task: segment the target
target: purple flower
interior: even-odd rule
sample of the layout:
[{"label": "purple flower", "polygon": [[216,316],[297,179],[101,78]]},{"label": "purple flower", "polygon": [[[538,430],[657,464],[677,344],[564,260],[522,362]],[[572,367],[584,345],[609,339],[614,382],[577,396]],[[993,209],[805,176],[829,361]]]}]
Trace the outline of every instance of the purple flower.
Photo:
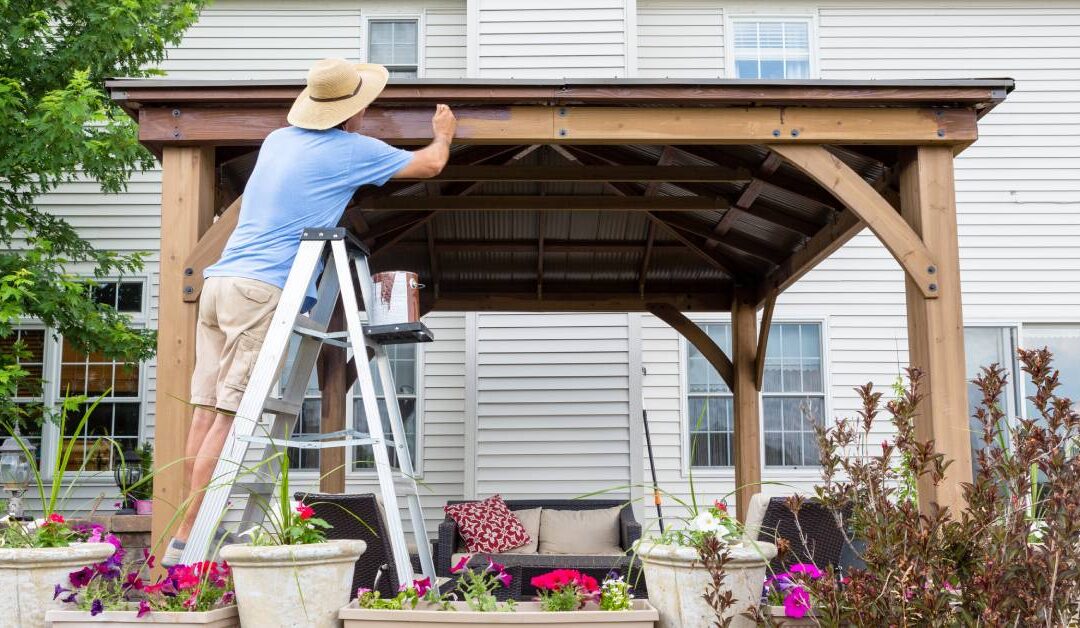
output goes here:
[{"label": "purple flower", "polygon": [[220,606],[227,606],[232,604],[234,600],[235,596],[234,592],[230,591],[225,592],[220,599]]},{"label": "purple flower", "polygon": [[84,567],[76,571],[69,573],[69,580],[72,586],[76,588],[81,588],[86,586],[92,578],[94,574],[93,568],[88,567]]},{"label": "purple flower", "polygon": [[359,588],[358,588],[356,593],[358,598],[364,594],[372,591],[372,589],[365,587],[361,587]]},{"label": "purple flower", "polygon": [[512,576],[506,571],[501,571],[495,578],[500,581],[504,587],[509,587],[512,580]]},{"label": "purple flower", "polygon": [[455,574],[465,569],[471,559],[471,555],[465,555],[450,569],[450,573]]},{"label": "purple flower", "polygon": [[146,599],[141,599],[139,603],[137,614],[137,618],[141,618],[152,611],[148,603]]},{"label": "purple flower", "polygon": [[801,618],[805,616],[810,609],[810,600],[808,592],[801,587],[794,587],[787,595],[784,599],[783,604],[785,611],[785,616],[792,618]]},{"label": "purple flower", "polygon": [[413,586],[418,596],[422,596],[426,594],[432,587],[431,582],[429,577],[425,577],[424,579],[420,580],[413,580]]},{"label": "purple flower", "polygon": [[505,571],[505,566],[499,563],[493,561],[493,560],[489,555],[489,564],[485,571],[494,572],[500,572],[500,573]]},{"label": "purple flower", "polygon": [[70,590],[65,588],[58,584],[56,584],[54,588],[54,594],[53,599],[55,600],[61,593],[66,592],[70,592]]},{"label": "purple flower", "polygon": [[76,600],[76,593],[72,592],[69,595],[64,598],[61,599],[61,602],[71,604],[69,603],[74,603]]},{"label": "purple flower", "polygon": [[789,572],[793,574],[804,573],[812,579],[817,579],[823,576],[822,571],[815,565],[811,563],[799,563],[789,566]]},{"label": "purple flower", "polygon": [[91,616],[95,616],[103,612],[104,609],[102,601],[99,599],[93,599],[90,612]]}]

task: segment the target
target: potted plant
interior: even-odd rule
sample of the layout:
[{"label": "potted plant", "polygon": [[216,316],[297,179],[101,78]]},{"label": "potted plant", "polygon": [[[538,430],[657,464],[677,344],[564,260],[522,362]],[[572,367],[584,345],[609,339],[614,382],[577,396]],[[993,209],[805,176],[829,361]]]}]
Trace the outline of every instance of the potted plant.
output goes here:
[{"label": "potted plant", "polygon": [[641,540],[634,549],[641,562],[649,593],[649,601],[659,610],[661,628],[680,628],[684,626],[706,626],[723,619],[731,619],[731,626],[751,626],[755,623],[742,613],[759,605],[767,564],[777,553],[773,544],[746,540],[738,523],[729,516],[725,502],[717,501],[707,508],[698,508],[696,498],[687,505],[689,514],[682,528],[670,528],[656,539]]},{"label": "potted plant", "polygon": [[326,540],[324,530],[331,526],[323,520],[315,517],[312,507],[302,503],[293,508],[289,499],[288,460],[284,453],[279,453],[282,459],[281,476],[276,508],[264,507],[265,523],[245,533],[251,539],[250,543],[224,546],[219,554],[233,569],[240,621],[247,626],[303,626],[313,628],[335,628],[340,625],[338,612],[351,598],[350,585],[356,561],[366,549],[366,543],[358,540]]},{"label": "potted plant", "polygon": [[789,628],[819,625],[813,614],[810,592],[807,587],[808,583],[823,577],[824,573],[812,563],[798,563],[790,566],[787,571],[767,578],[765,582],[765,598],[767,605],[767,612],[772,623]]},{"label": "potted plant", "polygon": [[[61,602],[54,598],[54,583],[59,582],[72,570],[87,564],[104,561],[115,553],[115,545],[89,538],[73,528],[58,511],[65,472],[69,466],[74,448],[100,398],[86,409],[67,443],[55,460],[46,493],[46,485],[31,449],[6,420],[0,422],[24,456],[15,465],[29,469],[41,503],[43,518],[32,521],[24,521],[9,517],[0,522],[0,589],[9,601],[3,611],[4,621],[11,621],[12,625],[28,628],[44,626],[46,610],[60,607]],[[61,433],[66,434],[65,427],[68,412],[77,410],[86,399],[82,396],[64,399],[56,419]]]},{"label": "potted plant", "polygon": [[137,515],[152,515],[153,479],[153,445],[149,442],[144,442],[137,450],[142,479],[128,490],[134,504],[134,508]]},{"label": "potted plant", "polygon": [[392,599],[382,599],[377,592],[364,589],[358,591],[358,599],[340,612],[345,628],[363,628],[370,625],[407,627],[419,625],[429,628],[477,628],[494,623],[566,628],[580,627],[597,628],[652,628],[658,617],[657,611],[644,600],[632,600],[627,582],[612,574],[600,587],[593,578],[572,570],[559,570],[534,578],[533,584],[541,589],[540,600],[533,602],[497,602],[494,593],[499,587],[509,585],[512,578],[503,566],[489,559],[485,569],[468,568],[471,556],[465,556],[451,571],[457,575],[454,590],[442,595],[426,580],[416,581]]},{"label": "potted plant", "polygon": [[[145,549],[142,560],[124,562],[125,551],[114,535],[108,535],[104,538],[116,547],[116,552],[104,562],[85,566],[68,574],[65,580],[55,585],[53,596],[69,606],[69,610],[50,610],[46,615],[47,625],[57,628],[79,628],[87,626],[120,626],[132,624],[167,624],[176,628],[234,628],[240,625],[235,604],[229,565],[210,562],[175,566],[168,569],[167,574],[154,583],[143,581],[144,568],[153,567],[153,558]],[[96,526],[95,535],[102,534],[100,526]]]}]

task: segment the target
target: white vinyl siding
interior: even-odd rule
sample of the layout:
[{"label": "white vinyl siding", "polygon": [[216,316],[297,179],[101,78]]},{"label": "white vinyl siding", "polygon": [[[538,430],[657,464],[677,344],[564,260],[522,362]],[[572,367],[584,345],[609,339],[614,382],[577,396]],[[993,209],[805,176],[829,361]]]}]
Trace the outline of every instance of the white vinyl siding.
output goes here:
[{"label": "white vinyl siding", "polygon": [[628,0],[471,0],[479,5],[473,13],[476,17],[476,75],[485,78],[521,78],[525,79],[570,77],[609,78],[627,76],[627,24],[633,22],[633,14],[628,15]]},{"label": "white vinyl siding", "polygon": [[612,497],[626,497],[630,466],[628,314],[493,314],[483,313],[476,315],[476,496],[483,497],[499,492],[506,498],[578,497],[594,491],[613,489]]},{"label": "white vinyl siding", "polygon": [[638,76],[645,78],[721,78],[724,73],[724,21],[722,8],[715,2],[680,3],[676,6],[665,0],[638,0],[637,28]]},{"label": "white vinyl siding", "polygon": [[417,24],[418,57],[412,64],[425,69],[429,61],[436,77],[463,77],[465,62],[465,0],[416,0],[407,3],[334,1],[313,3],[278,0],[259,2],[252,0],[221,0],[204,9],[197,24],[187,32],[180,46],[171,50],[162,66],[172,78],[240,79],[302,78],[314,61],[329,57],[339,57],[356,61],[367,58],[370,50],[365,25],[382,20],[401,21],[406,14]]}]

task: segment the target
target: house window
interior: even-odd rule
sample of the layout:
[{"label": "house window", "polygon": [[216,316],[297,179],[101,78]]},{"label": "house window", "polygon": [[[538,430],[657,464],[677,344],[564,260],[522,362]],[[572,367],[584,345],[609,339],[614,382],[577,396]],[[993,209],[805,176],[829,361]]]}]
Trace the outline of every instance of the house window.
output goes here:
[{"label": "house window", "polygon": [[[55,451],[59,440],[66,446],[72,439],[84,413],[96,404],[74,445],[67,470],[110,471],[117,452],[138,446],[143,406],[142,364],[113,361],[100,353],[86,353],[44,328],[25,327],[16,330],[13,335],[0,340],[0,353],[10,354],[17,342],[21,343],[24,355],[18,359],[20,366],[29,373],[13,400],[25,413],[21,420],[21,431],[28,443],[36,447],[39,460],[47,459],[47,453]],[[100,283],[93,288],[94,300],[131,315],[135,324],[140,324],[144,309],[144,281],[114,281]],[[64,397],[85,395],[88,399],[80,408],[68,413],[63,436],[51,423],[43,420],[46,408],[57,407]]]},{"label": "house window", "polygon": [[403,20],[373,20],[369,22],[368,55],[369,62],[381,64],[387,67],[391,77],[414,78],[418,76],[419,67],[418,34],[418,19],[405,19]]},{"label": "house window", "polygon": [[[984,434],[981,422],[973,417],[980,404],[983,396],[972,381],[981,375],[983,368],[997,363],[1004,370],[1008,381],[1001,398],[997,400],[1007,419],[1016,415],[1019,386],[1016,374],[1016,328],[1009,326],[971,326],[964,329],[964,336],[966,359],[965,375],[968,383],[968,413],[972,451],[977,451],[987,446],[983,439]],[[977,461],[973,458],[973,471],[977,471],[976,466]]]},{"label": "house window", "polygon": [[765,358],[762,403],[764,424],[765,462],[766,466],[809,466],[819,464],[819,454],[813,424],[824,420],[825,404],[821,325],[813,323],[776,323],[771,326]]},{"label": "house window", "polygon": [[[418,402],[417,387],[417,344],[399,344],[385,346],[397,389],[397,396],[406,438],[414,467],[417,467],[417,406]],[[361,446],[354,449],[354,470],[374,469],[373,451],[371,446]],[[385,399],[377,373],[373,367],[376,393],[383,425],[384,436],[391,441],[393,437],[386,415]],[[368,432],[362,398],[357,394],[354,398],[353,418],[355,429],[362,432]],[[394,450],[390,450],[390,464],[397,467],[397,458]]]},{"label": "house window", "polygon": [[[688,344],[687,359],[688,417],[690,440],[691,465],[697,467],[728,467],[733,465],[733,396],[730,389],[711,365],[697,349]],[[703,323],[698,324],[720,348],[730,355],[731,339],[731,325],[726,323]]]},{"label": "house window", "polygon": [[91,471],[111,470],[115,447],[102,438],[112,439],[121,451],[135,447],[138,442],[142,402],[140,393],[141,367],[137,364],[126,364],[107,359],[99,353],[87,354],[62,341],[59,388],[60,396],[86,395],[89,399],[77,413],[70,413],[65,423],[65,439],[73,436],[83,414],[97,401],[83,430],[77,440],[68,467],[69,471],[84,468]]},{"label": "house window", "polygon": [[736,79],[808,79],[811,75],[811,19],[787,18],[734,18],[733,23],[733,45],[731,49]]},{"label": "house window", "polygon": [[[821,325],[813,323],[774,323],[771,327],[766,355],[762,403],[766,466],[802,466],[818,464],[818,452],[812,421],[823,420],[825,403]],[[690,440],[690,465],[696,467],[727,467],[733,465],[733,397],[731,391],[704,357],[693,346],[688,346],[687,361],[688,416]],[[726,323],[703,323],[699,326],[730,356],[731,326]]]},{"label": "house window", "polygon": [[[10,336],[0,339],[0,356],[12,356],[20,368],[28,373],[20,382],[12,399],[20,433],[27,446],[33,449],[40,465],[41,455],[41,436],[44,396],[44,379],[46,331],[40,328],[16,328]],[[8,433],[1,433],[0,441],[8,437]],[[9,427],[13,427],[12,422],[8,421]]]},{"label": "house window", "polygon": [[[1080,407],[1080,325],[1023,325],[1023,347],[1030,349],[1039,349],[1046,346],[1053,355],[1053,367],[1063,374],[1059,387],[1054,391],[1057,396],[1072,399],[1075,407]],[[1027,418],[1032,419],[1040,416],[1032,403],[1027,400]],[[1025,377],[1026,396],[1032,396],[1035,391],[1030,379]]]},{"label": "house window", "polygon": [[[411,454],[415,465],[417,460],[416,448],[417,440],[417,348],[415,344],[386,345],[387,354],[398,390],[398,400]],[[314,373],[307,390],[301,413],[293,432],[294,436],[318,434],[321,428],[321,397]],[[290,448],[288,452],[290,469],[319,470],[319,450]],[[352,396],[353,400],[352,407],[347,410],[347,417],[358,431],[366,433],[367,427],[363,412],[363,406],[358,386],[354,386]],[[368,446],[353,447],[353,469],[365,470],[374,468],[372,448]],[[377,371],[372,363],[372,376],[374,380],[379,405],[385,414],[385,403]],[[392,439],[389,424],[384,415],[383,428],[387,439]],[[390,462],[396,465],[396,458],[391,451]]]}]

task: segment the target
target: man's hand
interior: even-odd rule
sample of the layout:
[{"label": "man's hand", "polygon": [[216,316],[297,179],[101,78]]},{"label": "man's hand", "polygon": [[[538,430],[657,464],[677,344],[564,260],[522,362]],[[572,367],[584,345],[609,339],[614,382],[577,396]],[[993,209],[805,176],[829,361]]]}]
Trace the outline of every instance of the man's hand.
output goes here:
[{"label": "man's hand", "polygon": [[430,145],[413,153],[411,161],[395,174],[392,178],[397,179],[417,179],[430,178],[438,175],[446,165],[449,157],[449,151],[456,129],[457,121],[449,106],[442,104],[438,104],[432,120],[432,126],[434,138]]},{"label": "man's hand", "polygon": [[434,115],[432,119],[432,124],[434,139],[438,140],[442,139],[449,143],[455,135],[457,123],[456,118],[448,105],[442,104],[438,104]]}]

